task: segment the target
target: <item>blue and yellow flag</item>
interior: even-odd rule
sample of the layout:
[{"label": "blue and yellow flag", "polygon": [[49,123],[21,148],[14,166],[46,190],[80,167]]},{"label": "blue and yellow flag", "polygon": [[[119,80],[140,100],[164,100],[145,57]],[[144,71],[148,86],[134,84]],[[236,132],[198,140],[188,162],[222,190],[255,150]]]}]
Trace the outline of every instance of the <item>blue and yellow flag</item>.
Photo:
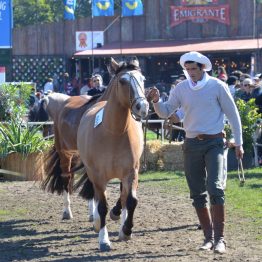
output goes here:
[{"label": "blue and yellow flag", "polygon": [[143,15],[143,5],[141,0],[122,0],[122,16],[134,16]]},{"label": "blue and yellow flag", "polygon": [[64,19],[67,20],[74,20],[75,18],[75,17],[74,13],[76,4],[76,0],[63,0],[64,4]]},{"label": "blue and yellow flag", "polygon": [[93,0],[92,3],[92,16],[114,16],[114,0]]}]

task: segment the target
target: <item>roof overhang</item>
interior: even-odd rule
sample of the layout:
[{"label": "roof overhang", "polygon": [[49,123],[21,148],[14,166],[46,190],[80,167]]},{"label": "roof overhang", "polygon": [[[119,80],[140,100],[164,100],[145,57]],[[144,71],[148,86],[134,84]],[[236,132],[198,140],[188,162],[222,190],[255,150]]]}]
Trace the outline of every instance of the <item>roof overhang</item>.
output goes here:
[{"label": "roof overhang", "polygon": [[113,43],[105,45],[100,48],[96,48],[92,50],[88,50],[77,52],[74,55],[75,58],[83,58],[91,56],[97,56],[132,55],[149,55],[172,54],[179,54],[191,51],[206,52],[230,52],[234,51],[238,52],[243,51],[254,51],[262,47],[262,38],[258,39],[254,38],[255,39],[245,39],[223,40],[216,40],[196,41],[190,40],[184,41],[154,41]]}]

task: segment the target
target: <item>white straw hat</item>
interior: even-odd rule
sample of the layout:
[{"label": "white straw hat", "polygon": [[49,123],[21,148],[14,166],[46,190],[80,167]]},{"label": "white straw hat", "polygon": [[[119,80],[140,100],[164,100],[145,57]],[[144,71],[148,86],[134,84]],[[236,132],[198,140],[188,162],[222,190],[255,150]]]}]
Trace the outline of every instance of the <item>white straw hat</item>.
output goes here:
[{"label": "white straw hat", "polygon": [[191,52],[186,53],[180,57],[180,65],[184,68],[182,69],[186,69],[184,64],[185,64],[186,61],[192,61],[205,65],[204,71],[210,71],[212,69],[212,65],[209,59],[209,58],[198,52],[193,51]]}]

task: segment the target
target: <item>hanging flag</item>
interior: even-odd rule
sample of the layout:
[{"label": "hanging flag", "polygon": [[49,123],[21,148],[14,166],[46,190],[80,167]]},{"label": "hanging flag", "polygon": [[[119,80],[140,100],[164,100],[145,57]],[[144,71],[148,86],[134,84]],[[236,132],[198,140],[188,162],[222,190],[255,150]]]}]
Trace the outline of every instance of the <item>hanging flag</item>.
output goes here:
[{"label": "hanging flag", "polygon": [[[13,16],[12,12],[13,8],[12,1],[10,0],[6,0],[8,1],[0,1],[0,30],[1,34],[0,41],[0,50],[1,52],[1,48],[12,48],[12,32],[13,20]],[[3,56],[0,55],[0,61],[3,60]]]},{"label": "hanging flag", "polygon": [[114,0],[93,0],[92,3],[92,16],[114,16]]},{"label": "hanging flag", "polygon": [[76,0],[63,0],[64,4],[64,19],[67,20],[74,20],[75,18],[75,17],[74,13],[76,4]]},{"label": "hanging flag", "polygon": [[143,15],[143,5],[141,0],[122,0],[122,16],[134,16]]}]

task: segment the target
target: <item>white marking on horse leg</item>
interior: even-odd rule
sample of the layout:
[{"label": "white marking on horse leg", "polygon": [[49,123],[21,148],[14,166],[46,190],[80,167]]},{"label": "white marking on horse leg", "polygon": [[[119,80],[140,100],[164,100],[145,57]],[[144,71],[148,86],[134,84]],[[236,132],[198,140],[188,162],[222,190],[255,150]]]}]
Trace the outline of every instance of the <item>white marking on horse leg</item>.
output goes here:
[{"label": "white marking on horse leg", "polygon": [[88,204],[89,216],[89,222],[93,222],[94,220],[94,216],[95,206],[94,199],[90,199],[92,200],[88,200]]},{"label": "white marking on horse leg", "polygon": [[110,242],[108,233],[107,228],[105,225],[99,232],[99,246],[101,251],[109,251],[111,246],[111,242]]},{"label": "white marking on horse leg", "polygon": [[125,207],[122,211],[121,216],[121,224],[119,232],[119,240],[123,240],[125,241],[131,239],[131,235],[129,236],[125,235],[123,231],[123,227],[125,222],[127,218],[128,213],[126,208]]},{"label": "white marking on horse leg", "polygon": [[93,222],[94,230],[97,234],[100,230],[101,222],[99,213],[98,212],[98,204],[95,200],[94,205],[95,203],[94,214],[94,220]]},{"label": "white marking on horse leg", "polygon": [[63,195],[63,203],[64,205],[63,210],[63,214],[62,219],[72,219],[73,217],[70,206],[70,197],[69,193],[64,190]]}]

